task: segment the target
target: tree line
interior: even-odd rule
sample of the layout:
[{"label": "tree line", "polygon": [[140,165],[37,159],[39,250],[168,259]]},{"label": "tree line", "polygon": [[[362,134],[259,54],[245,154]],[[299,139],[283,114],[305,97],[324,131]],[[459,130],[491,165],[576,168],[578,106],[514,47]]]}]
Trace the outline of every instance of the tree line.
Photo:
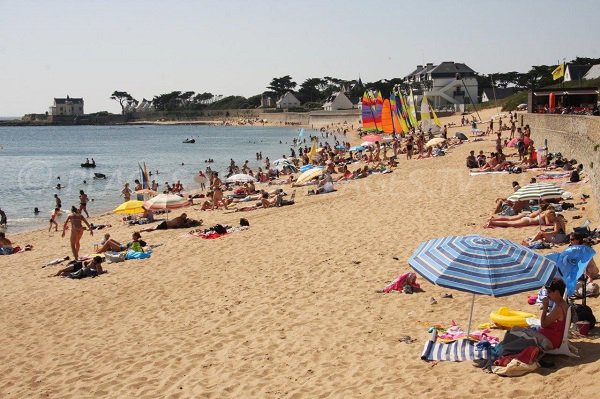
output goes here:
[{"label": "tree line", "polygon": [[[238,109],[259,108],[262,97],[270,97],[274,101],[289,91],[294,93],[300,102],[308,109],[321,107],[322,103],[335,92],[344,91],[353,102],[357,101],[366,89],[387,93],[391,92],[394,86],[403,83],[403,78],[383,79],[378,81],[363,83],[360,79],[354,80],[346,80],[329,76],[308,78],[298,85],[289,74],[281,77],[274,77],[266,88],[264,92],[247,98],[242,96],[218,96],[209,92],[197,93],[193,91],[175,91],[154,96],[151,101],[156,111],[192,111],[228,109]],[[548,86],[553,84],[552,72],[558,65],[538,65],[523,73],[513,71],[488,74],[475,74],[480,92],[485,88],[498,87],[502,88],[511,87],[522,90]],[[127,106],[140,104],[133,96],[125,91],[114,91],[110,98],[116,101],[120,104],[123,114]],[[578,65],[587,65],[600,64],[600,58],[577,57],[567,63]]]}]

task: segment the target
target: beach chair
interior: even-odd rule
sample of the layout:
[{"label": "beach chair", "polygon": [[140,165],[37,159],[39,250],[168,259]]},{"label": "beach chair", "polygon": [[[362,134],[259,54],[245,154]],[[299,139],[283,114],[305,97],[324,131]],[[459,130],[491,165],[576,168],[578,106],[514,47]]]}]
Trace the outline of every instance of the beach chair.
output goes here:
[{"label": "beach chair", "polygon": [[546,351],[543,353],[550,355],[564,355],[572,357],[579,357],[577,348],[575,347],[569,342],[568,337],[572,319],[571,318],[572,307],[570,305],[567,311],[566,318],[568,322],[565,326],[563,336],[560,347],[552,350]]}]

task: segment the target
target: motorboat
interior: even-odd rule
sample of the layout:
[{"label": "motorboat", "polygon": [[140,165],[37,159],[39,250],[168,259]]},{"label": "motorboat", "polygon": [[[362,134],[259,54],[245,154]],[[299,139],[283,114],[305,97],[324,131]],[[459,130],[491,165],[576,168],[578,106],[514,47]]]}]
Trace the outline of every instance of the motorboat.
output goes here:
[{"label": "motorboat", "polygon": [[193,139],[188,138],[184,140],[183,143],[195,143],[195,139],[191,138]]},{"label": "motorboat", "polygon": [[83,168],[95,168],[96,166],[96,164],[94,163],[82,163],[81,166]]}]

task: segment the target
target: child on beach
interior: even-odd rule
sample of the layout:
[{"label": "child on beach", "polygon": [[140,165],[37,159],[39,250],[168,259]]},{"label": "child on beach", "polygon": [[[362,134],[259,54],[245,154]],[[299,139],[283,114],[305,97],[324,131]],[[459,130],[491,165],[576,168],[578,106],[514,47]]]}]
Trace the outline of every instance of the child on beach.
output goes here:
[{"label": "child on beach", "polygon": [[60,209],[59,208],[55,208],[53,212],[51,214],[49,222],[49,230],[48,230],[50,233],[53,224],[54,224],[56,233],[58,230],[58,225],[56,221],[56,219],[60,213]]}]

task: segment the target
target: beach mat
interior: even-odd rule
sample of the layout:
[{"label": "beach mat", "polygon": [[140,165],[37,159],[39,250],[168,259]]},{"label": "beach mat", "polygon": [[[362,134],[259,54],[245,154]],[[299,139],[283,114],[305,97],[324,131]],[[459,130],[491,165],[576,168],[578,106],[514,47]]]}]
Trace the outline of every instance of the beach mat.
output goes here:
[{"label": "beach mat", "polygon": [[507,171],[470,171],[470,175],[473,176],[479,175],[496,174],[509,174],[509,172]]},{"label": "beach mat", "polygon": [[480,351],[476,349],[476,342],[466,339],[462,339],[448,343],[437,342],[437,330],[434,330],[431,335],[430,339],[425,343],[423,351],[421,355],[421,359],[427,361],[452,361],[457,362],[480,359],[487,359],[489,355],[487,350]]}]

